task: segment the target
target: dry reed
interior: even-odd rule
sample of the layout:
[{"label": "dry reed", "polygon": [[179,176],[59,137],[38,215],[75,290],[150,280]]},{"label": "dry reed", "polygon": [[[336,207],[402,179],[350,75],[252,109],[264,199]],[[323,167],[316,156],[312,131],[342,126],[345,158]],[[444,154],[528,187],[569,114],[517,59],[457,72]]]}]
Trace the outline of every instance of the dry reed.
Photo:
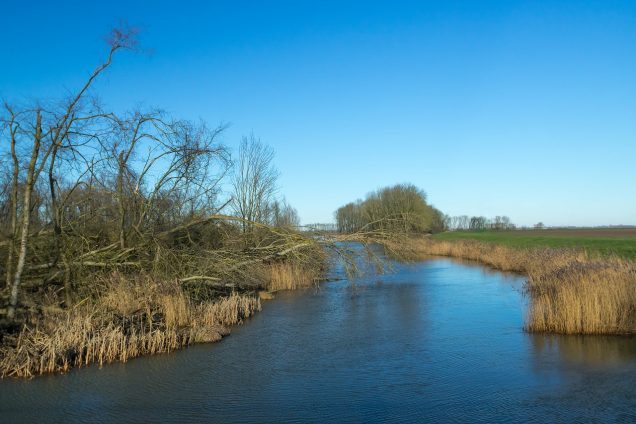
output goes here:
[{"label": "dry reed", "polygon": [[35,322],[24,326],[13,344],[4,346],[0,351],[0,376],[26,377],[53,372],[63,372],[73,367],[80,367],[95,363],[101,364],[119,361],[123,362],[140,355],[167,352],[198,342],[210,342],[219,340],[229,332],[226,326],[239,324],[261,308],[260,300],[256,297],[234,293],[217,301],[194,303],[185,296],[176,282],[159,282],[141,278],[129,280],[116,275],[103,283],[105,287],[101,295],[70,310],[45,313]]},{"label": "dry reed", "polygon": [[526,292],[531,300],[526,319],[526,330],[536,332],[550,332],[568,334],[636,334],[636,263],[623,258],[594,256],[582,250],[545,248],[521,249],[473,241],[444,241],[427,238],[410,240],[405,246],[398,246],[411,259],[421,258],[425,255],[447,256],[477,261],[500,270],[524,273],[528,276]]},{"label": "dry reed", "polygon": [[299,263],[291,262],[282,262],[269,265],[269,279],[268,290],[272,291],[285,290],[292,290],[311,286],[317,282],[320,274],[318,270]]}]

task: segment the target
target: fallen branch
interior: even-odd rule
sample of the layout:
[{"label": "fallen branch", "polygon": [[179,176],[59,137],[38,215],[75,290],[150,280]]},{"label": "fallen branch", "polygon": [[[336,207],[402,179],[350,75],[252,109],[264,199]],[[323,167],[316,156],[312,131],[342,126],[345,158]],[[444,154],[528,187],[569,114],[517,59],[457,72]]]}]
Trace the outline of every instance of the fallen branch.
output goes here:
[{"label": "fallen branch", "polygon": [[117,262],[113,263],[105,262],[81,261],[83,262],[74,262],[71,264],[76,265],[88,266],[99,267],[122,266],[126,266],[141,267],[141,264],[138,262]]},{"label": "fallen branch", "polygon": [[286,255],[296,250],[306,247],[310,246],[310,243],[306,242],[291,247],[279,252],[276,252],[272,254],[261,257],[240,262],[232,266],[229,271],[235,270],[244,266],[254,263],[262,262],[276,258],[284,257]]},{"label": "fallen branch", "polygon": [[221,279],[216,277],[206,276],[189,276],[191,277],[182,278],[178,280],[183,283],[184,282],[199,280],[212,281],[220,281]]}]

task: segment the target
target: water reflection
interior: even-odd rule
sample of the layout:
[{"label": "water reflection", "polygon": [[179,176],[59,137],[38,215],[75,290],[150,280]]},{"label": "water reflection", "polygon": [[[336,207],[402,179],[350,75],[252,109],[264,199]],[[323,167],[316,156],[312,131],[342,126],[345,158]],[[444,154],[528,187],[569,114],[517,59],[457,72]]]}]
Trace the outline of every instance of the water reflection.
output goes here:
[{"label": "water reflection", "polygon": [[610,336],[587,336],[565,335],[533,334],[528,334],[534,350],[537,367],[541,367],[547,357],[558,357],[561,363],[567,366],[575,365],[588,367],[603,368],[619,367],[636,361],[636,338],[632,337]]}]

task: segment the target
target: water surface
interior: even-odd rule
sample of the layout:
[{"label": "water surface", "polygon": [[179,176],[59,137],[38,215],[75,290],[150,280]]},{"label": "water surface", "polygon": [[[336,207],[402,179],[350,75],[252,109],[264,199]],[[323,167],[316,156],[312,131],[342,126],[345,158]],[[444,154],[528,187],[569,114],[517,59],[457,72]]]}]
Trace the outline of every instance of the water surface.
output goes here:
[{"label": "water surface", "polygon": [[392,274],[365,277],[354,285],[347,282],[324,283],[317,289],[279,294],[275,300],[264,303],[264,310],[219,343],[195,346],[174,353],[136,359],[128,363],[75,370],[65,375],[41,377],[28,381],[0,380],[0,422],[309,422],[393,422],[414,421],[451,422],[584,422],[636,421],[636,342],[635,338],[532,335],[523,331],[524,298],[520,292],[524,278],[446,259],[435,259],[412,265],[398,265]]}]

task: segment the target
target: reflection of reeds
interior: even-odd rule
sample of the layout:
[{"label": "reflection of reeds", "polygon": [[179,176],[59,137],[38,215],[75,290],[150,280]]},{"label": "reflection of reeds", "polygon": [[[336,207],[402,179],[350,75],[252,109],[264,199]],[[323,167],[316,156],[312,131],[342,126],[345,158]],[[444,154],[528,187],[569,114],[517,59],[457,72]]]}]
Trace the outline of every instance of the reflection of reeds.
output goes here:
[{"label": "reflection of reeds", "polygon": [[114,276],[106,284],[104,292],[94,300],[67,311],[46,313],[33,325],[24,327],[13,346],[4,348],[0,355],[0,372],[2,376],[26,377],[45,373],[65,371],[72,367],[97,363],[101,364],[126,360],[140,355],[167,352],[193,343],[216,341],[229,332],[225,326],[237,324],[260,309],[260,300],[255,297],[236,294],[211,302],[194,303],[184,295],[178,283],[154,281],[140,278],[133,281]]},{"label": "reflection of reeds", "polygon": [[[601,336],[553,335],[536,334],[531,339],[534,349],[539,355],[544,354],[552,355],[557,350],[561,359],[567,363],[581,363],[587,366],[599,366],[618,365],[627,362],[633,361],[636,356],[636,340],[632,337]],[[544,358],[538,356],[537,366],[545,366]]]},{"label": "reflection of reeds", "polygon": [[413,258],[429,255],[449,256],[477,261],[501,270],[525,273],[528,277],[526,288],[531,300],[525,327],[530,331],[570,334],[636,334],[636,263],[622,258],[593,256],[579,250],[547,248],[521,249],[472,241],[443,241],[427,239],[412,239],[406,249]]}]

